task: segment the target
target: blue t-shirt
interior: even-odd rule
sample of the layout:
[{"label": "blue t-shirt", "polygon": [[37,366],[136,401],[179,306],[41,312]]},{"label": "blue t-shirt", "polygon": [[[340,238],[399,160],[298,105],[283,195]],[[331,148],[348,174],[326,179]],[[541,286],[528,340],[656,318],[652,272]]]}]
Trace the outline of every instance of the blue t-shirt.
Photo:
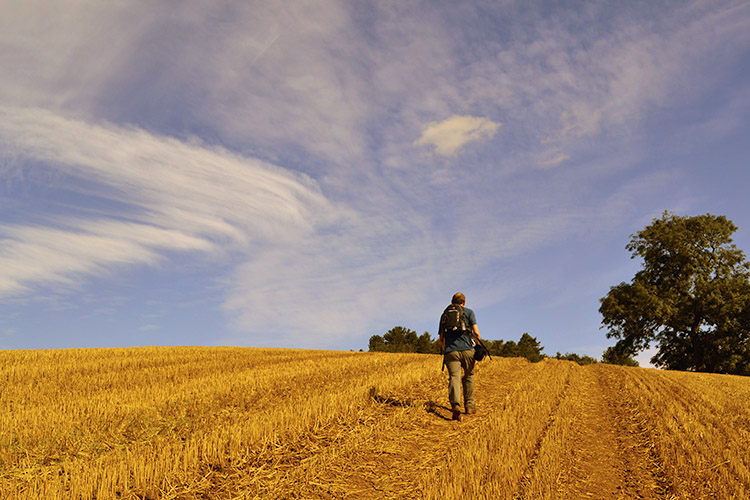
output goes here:
[{"label": "blue t-shirt", "polygon": [[464,307],[464,315],[466,326],[468,331],[464,334],[455,336],[453,335],[444,335],[445,345],[445,352],[468,350],[474,349],[473,338],[473,325],[477,325],[475,314],[471,309]]}]

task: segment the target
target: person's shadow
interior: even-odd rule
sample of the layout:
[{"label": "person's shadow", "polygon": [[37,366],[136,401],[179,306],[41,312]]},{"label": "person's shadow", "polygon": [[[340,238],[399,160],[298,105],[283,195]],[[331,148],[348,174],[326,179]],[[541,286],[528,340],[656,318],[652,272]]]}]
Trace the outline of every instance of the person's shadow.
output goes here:
[{"label": "person's shadow", "polygon": [[[374,401],[381,404],[396,407],[409,407],[416,406],[415,402],[410,399],[403,399],[390,396],[380,395],[375,387],[370,387],[369,392],[370,398]],[[431,400],[426,402],[425,407],[427,412],[433,414],[442,419],[448,421],[452,421],[452,409],[448,407],[439,404]]]},{"label": "person's shadow", "polygon": [[429,401],[426,406],[427,413],[431,413],[444,420],[448,421],[452,421],[452,409],[442,405],[439,405],[433,401]]}]

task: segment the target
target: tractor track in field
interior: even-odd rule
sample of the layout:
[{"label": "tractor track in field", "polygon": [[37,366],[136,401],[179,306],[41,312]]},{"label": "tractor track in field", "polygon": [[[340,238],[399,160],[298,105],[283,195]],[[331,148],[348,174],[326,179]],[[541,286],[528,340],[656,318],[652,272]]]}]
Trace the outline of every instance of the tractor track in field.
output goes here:
[{"label": "tractor track in field", "polygon": [[559,498],[574,499],[579,498],[664,500],[673,498],[671,485],[665,477],[663,463],[654,447],[652,431],[644,411],[629,399],[627,392],[623,391],[622,379],[609,369],[603,370],[597,366],[590,366],[585,369],[585,377],[577,386],[584,403],[581,409],[580,421],[571,440],[573,459],[564,491]]},{"label": "tractor track in field", "polygon": [[572,372],[568,372],[566,378],[564,387],[557,396],[553,404],[548,418],[540,432],[535,443],[532,453],[517,490],[514,496],[514,500],[520,500],[526,498],[528,490],[532,480],[532,473],[537,466],[539,457],[546,438],[555,422],[559,418],[560,408],[562,403],[568,395],[571,385]]}]

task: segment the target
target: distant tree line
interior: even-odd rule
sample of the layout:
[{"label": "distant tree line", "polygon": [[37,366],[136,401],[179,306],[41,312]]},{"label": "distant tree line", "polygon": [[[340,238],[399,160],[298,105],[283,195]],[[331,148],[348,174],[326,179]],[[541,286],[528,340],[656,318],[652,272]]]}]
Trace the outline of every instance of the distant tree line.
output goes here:
[{"label": "distant tree line", "polygon": [[578,354],[574,353],[567,353],[563,355],[558,351],[554,359],[572,361],[577,363],[580,365],[587,365],[597,363],[598,361],[597,359],[587,355],[582,356]]},{"label": "distant tree line", "polygon": [[[374,335],[370,337],[368,351],[373,352],[392,352],[425,353],[440,354],[442,350],[439,340],[432,338],[428,331],[418,336],[416,332],[402,326],[396,326],[383,335]],[[518,341],[488,340],[483,341],[491,356],[504,357],[524,357],[533,362],[541,361],[545,356],[542,352],[543,348],[538,340],[525,332]]]},{"label": "distant tree line", "polygon": [[527,359],[532,362],[536,362],[540,361],[546,357],[542,352],[544,348],[536,338],[524,332],[517,343],[513,341],[491,340],[483,342],[489,351],[491,356],[504,357],[522,357]]},{"label": "distant tree line", "polygon": [[396,326],[383,335],[374,335],[370,337],[368,352],[391,352],[414,353],[432,353],[437,354],[441,352],[441,347],[438,340],[433,340],[428,332],[424,332],[422,335],[418,336],[416,332],[401,326]]},{"label": "distant tree line", "polygon": [[[419,336],[415,331],[401,326],[396,326],[383,335],[372,335],[369,340],[368,352],[390,352],[440,354],[442,350],[438,339],[433,339],[428,331]],[[483,341],[491,356],[498,357],[523,357],[532,362],[537,362],[547,357],[543,352],[544,348],[538,339],[524,332],[518,341],[489,340]],[[627,355],[617,353],[614,348],[609,348],[602,357],[602,362],[623,365],[638,366],[637,362]],[[582,365],[596,363],[596,359],[586,355],[582,356],[574,353],[567,353],[563,355],[558,352],[554,358],[572,361]]]}]

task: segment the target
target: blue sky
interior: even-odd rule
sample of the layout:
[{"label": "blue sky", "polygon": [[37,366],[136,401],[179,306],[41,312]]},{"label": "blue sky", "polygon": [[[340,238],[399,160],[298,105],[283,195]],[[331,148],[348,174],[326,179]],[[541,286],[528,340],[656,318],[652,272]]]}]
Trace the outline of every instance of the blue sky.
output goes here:
[{"label": "blue sky", "polygon": [[749,149],[750,5],[746,1],[640,2],[307,2],[0,2],[0,348],[47,348],[154,345],[239,345],[366,350],[368,338],[398,325],[434,335],[439,314],[455,291],[464,291],[485,338],[516,340],[526,331],[539,339],[549,355],[559,351],[599,356],[612,342],[599,327],[598,301],[612,285],[631,279],[639,264],[624,250],[629,237],[667,209],[681,215],[724,214],[738,225],[735,244],[750,251]]}]

